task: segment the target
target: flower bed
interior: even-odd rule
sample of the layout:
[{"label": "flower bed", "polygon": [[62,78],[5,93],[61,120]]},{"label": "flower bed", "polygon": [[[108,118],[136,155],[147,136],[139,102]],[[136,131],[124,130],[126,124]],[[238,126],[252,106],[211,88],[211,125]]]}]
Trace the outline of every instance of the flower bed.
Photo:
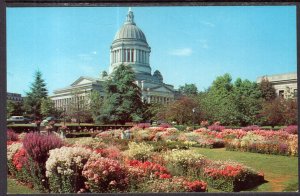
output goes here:
[{"label": "flower bed", "polygon": [[259,173],[250,168],[238,163],[232,162],[212,161],[204,167],[203,176],[207,183],[214,188],[228,192],[234,192],[254,187],[263,182],[264,181],[264,177],[262,173]]},{"label": "flower bed", "polygon": [[149,181],[146,182],[142,184],[140,191],[143,192],[149,193],[150,192],[174,192],[172,193],[179,192],[203,192],[207,191],[207,185],[205,182],[198,180],[194,181],[190,181],[183,177],[174,177],[170,179],[157,179]]},{"label": "flower bed", "polygon": [[[286,148],[291,153],[296,153],[297,135],[281,133],[270,135],[263,132],[248,131],[244,136],[242,130],[235,132],[231,130],[215,131],[209,131],[205,128],[188,133],[180,133],[175,129],[162,127],[162,129],[144,128],[152,134],[162,133],[159,140],[143,141],[139,143],[122,139],[114,132],[102,133],[102,137],[105,133],[107,137],[83,138],[72,144],[63,143],[52,136],[26,134],[23,141],[14,141],[8,145],[7,157],[8,157],[9,172],[16,174],[21,182],[32,183],[36,180],[45,185],[47,192],[56,193],[80,193],[84,192],[101,193],[128,192],[202,192],[207,191],[207,184],[217,189],[225,191],[239,191],[257,185],[263,181],[263,175],[239,163],[214,161],[208,159],[189,147],[199,144],[199,140],[204,138],[208,140],[213,139],[221,141],[236,141],[240,139],[247,141],[256,141],[262,138],[282,139],[288,137],[288,141],[293,148]],[[33,170],[32,165],[40,169],[39,165],[43,167],[44,162],[45,171],[29,173],[27,172]],[[164,144],[162,149],[154,145]],[[31,158],[37,165],[30,163]],[[26,181],[26,174],[30,180]],[[33,152],[39,152],[33,156]]]},{"label": "flower bed", "polygon": [[252,152],[270,154],[285,155],[298,156],[298,135],[293,135],[288,133],[284,131],[268,131],[256,130],[254,131],[249,131],[244,137],[240,138],[236,138],[230,141],[227,141],[226,146],[226,150],[235,150]]}]

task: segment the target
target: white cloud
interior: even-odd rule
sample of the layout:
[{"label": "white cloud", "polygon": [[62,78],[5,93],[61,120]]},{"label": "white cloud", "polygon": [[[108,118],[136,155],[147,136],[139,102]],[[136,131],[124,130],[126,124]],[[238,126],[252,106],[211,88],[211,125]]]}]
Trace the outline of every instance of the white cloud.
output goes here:
[{"label": "white cloud", "polygon": [[207,21],[200,21],[201,24],[211,27],[215,27],[215,24]]},{"label": "white cloud", "polygon": [[175,49],[169,52],[170,55],[179,56],[190,56],[192,53],[193,52],[191,48],[182,48],[180,49]]},{"label": "white cloud", "polygon": [[209,48],[208,41],[206,40],[201,39],[199,40],[195,40],[200,43],[200,47],[204,49],[205,49]]}]

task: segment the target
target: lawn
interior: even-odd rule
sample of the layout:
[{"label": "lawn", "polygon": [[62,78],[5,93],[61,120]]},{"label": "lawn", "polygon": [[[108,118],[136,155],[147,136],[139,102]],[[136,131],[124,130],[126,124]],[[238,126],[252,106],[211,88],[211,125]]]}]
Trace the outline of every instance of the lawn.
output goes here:
[{"label": "lawn", "polygon": [[34,194],[38,193],[38,192],[34,190],[29,188],[26,186],[22,185],[14,179],[10,178],[7,178],[7,193],[10,194]]}]

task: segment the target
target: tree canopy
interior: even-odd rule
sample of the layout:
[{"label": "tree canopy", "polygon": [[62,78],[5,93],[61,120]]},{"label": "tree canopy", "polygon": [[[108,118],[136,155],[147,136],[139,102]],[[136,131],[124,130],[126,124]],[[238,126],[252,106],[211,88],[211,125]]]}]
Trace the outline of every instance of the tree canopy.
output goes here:
[{"label": "tree canopy", "polygon": [[276,93],[275,89],[266,77],[263,77],[263,78],[260,83],[259,86],[259,88],[262,94],[262,96],[266,101],[270,101],[275,99],[276,97]]},{"label": "tree canopy", "polygon": [[143,103],[141,99],[141,91],[139,87],[135,83],[135,75],[133,71],[130,66],[126,66],[122,64],[116,68],[108,80],[106,81],[104,86],[105,90],[105,95],[102,107],[101,106],[102,112],[99,116],[98,120],[104,123],[113,123],[117,124],[118,123],[122,124],[133,121],[138,122],[143,119]]},{"label": "tree canopy", "polygon": [[198,90],[195,84],[186,84],[183,86],[179,86],[179,89],[178,89],[181,94],[187,96],[196,95],[198,94]]}]

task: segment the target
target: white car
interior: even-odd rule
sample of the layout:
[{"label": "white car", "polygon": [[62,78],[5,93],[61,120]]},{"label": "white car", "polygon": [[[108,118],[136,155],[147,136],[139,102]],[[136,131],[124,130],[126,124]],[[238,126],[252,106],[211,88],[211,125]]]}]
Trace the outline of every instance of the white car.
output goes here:
[{"label": "white car", "polygon": [[7,123],[13,123],[17,124],[17,123],[21,124],[25,124],[30,122],[30,119],[28,119],[22,116],[11,116],[8,120],[7,118]]}]

